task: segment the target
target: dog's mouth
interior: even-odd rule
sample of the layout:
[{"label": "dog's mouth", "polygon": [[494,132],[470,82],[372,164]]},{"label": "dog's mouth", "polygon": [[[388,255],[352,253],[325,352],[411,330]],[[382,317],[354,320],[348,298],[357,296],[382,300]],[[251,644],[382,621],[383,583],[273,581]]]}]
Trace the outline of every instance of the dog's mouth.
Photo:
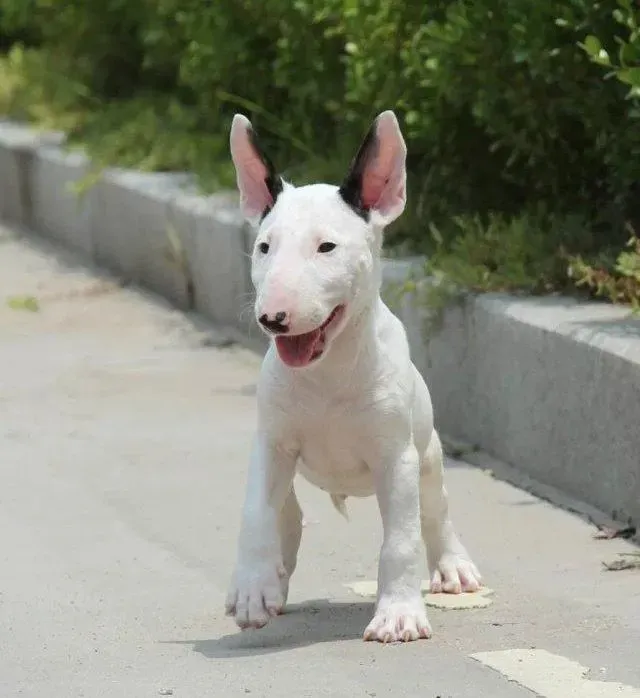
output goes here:
[{"label": "dog's mouth", "polygon": [[327,347],[327,335],[341,320],[345,310],[345,305],[337,305],[324,323],[314,330],[303,334],[293,335],[280,335],[275,338],[276,347],[280,358],[288,367],[306,367],[321,357]]}]

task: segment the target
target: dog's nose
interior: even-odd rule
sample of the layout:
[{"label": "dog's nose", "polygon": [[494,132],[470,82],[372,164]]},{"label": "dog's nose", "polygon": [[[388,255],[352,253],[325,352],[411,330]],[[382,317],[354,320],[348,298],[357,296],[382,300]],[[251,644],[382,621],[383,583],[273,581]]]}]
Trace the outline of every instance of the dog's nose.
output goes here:
[{"label": "dog's nose", "polygon": [[258,318],[261,325],[274,334],[281,334],[289,331],[289,320],[288,313],[282,311],[277,312],[271,317],[266,313],[264,313]]}]

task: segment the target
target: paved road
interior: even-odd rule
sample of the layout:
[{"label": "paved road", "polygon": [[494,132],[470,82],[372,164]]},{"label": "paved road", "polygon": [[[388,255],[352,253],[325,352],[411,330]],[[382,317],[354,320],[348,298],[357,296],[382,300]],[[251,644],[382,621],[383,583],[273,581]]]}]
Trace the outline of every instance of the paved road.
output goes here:
[{"label": "paved road", "polygon": [[[139,698],[170,694],[180,698],[230,697],[401,696],[428,698],[640,697],[640,572],[602,572],[601,561],[635,549],[624,541],[595,541],[589,524],[462,462],[449,462],[448,480],[456,524],[495,593],[491,607],[469,611],[430,610],[434,639],[398,647],[364,643],[359,639],[372,611],[369,599],[355,595],[345,584],[375,579],[380,530],[375,501],[350,501],[351,523],[337,516],[326,496],[301,483],[300,494],[306,518],[300,564],[292,585],[290,612],[262,631],[240,634],[223,613],[224,594],[233,563],[255,407],[253,393],[259,360],[247,351],[224,344],[224,338],[141,293],[90,273],[43,243],[17,239],[6,228],[0,232],[0,697]],[[11,297],[27,294],[39,300],[39,313],[21,309],[21,301]]]}]

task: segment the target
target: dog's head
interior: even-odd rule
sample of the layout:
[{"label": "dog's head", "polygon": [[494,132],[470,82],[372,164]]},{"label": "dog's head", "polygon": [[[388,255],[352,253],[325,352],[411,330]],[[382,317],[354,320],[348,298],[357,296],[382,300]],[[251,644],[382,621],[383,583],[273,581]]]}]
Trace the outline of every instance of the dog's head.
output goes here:
[{"label": "dog's head", "polygon": [[293,367],[305,367],[320,361],[328,352],[332,342],[350,320],[376,302],[380,280],[380,255],[383,229],[403,212],[406,198],[406,147],[394,112],[386,111],[379,115],[370,128],[340,187],[324,184],[295,187],[283,180],[261,148],[249,120],[238,113],[233,119],[230,142],[244,216],[258,228],[252,258],[252,279],[256,292],[255,314],[259,324],[265,332],[274,337],[279,356],[284,363]]}]

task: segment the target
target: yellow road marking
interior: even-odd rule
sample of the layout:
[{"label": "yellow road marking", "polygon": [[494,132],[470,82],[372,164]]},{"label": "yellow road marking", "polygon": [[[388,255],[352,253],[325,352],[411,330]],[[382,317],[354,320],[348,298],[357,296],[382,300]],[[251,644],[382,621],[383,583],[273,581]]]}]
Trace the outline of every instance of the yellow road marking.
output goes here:
[{"label": "yellow road marking", "polygon": [[503,651],[484,652],[472,654],[472,658],[498,672],[507,678],[536,693],[543,698],[640,698],[640,689],[619,683],[593,680],[588,679],[589,670],[576,662],[561,656],[537,649],[531,650],[516,649]]}]

